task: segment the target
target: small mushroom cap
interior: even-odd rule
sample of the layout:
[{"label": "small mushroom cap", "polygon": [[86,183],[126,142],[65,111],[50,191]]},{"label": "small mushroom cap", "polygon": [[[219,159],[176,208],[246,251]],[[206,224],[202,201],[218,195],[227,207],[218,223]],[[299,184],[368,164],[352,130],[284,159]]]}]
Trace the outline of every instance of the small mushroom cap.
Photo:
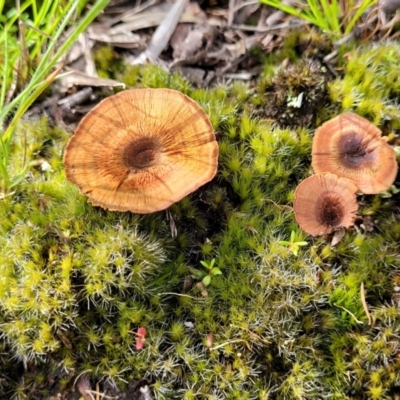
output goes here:
[{"label": "small mushroom cap", "polygon": [[373,194],[388,189],[396,178],[398,167],[394,150],[381,136],[381,131],[374,125],[367,120],[353,113],[344,113],[326,122],[316,130],[312,148],[312,166],[316,174],[328,172],[353,180],[357,185],[360,191],[367,194]]},{"label": "small mushroom cap", "polygon": [[342,227],[347,228],[354,224],[355,214],[358,209],[358,204],[356,198],[357,185],[352,181],[345,178],[339,177],[333,174],[328,173],[313,175],[301,182],[295,190],[294,199],[294,206],[295,218],[301,229],[313,236],[318,236],[331,233],[332,231]]},{"label": "small mushroom cap", "polygon": [[168,89],[133,89],[124,91],[103,100],[82,119],[66,148],[64,159],[67,179],[78,186],[82,194],[87,195],[92,204],[106,209],[139,213],[149,213],[165,209],[212,179],[216,175],[218,160],[218,146],[212,126],[206,114],[196,102],[180,92]]}]

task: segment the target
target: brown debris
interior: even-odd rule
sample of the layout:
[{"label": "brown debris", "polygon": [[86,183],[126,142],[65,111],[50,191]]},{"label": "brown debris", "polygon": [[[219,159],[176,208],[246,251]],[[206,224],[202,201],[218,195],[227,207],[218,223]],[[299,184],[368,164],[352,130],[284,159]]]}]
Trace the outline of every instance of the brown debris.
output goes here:
[{"label": "brown debris", "polygon": [[313,142],[312,153],[312,166],[316,174],[327,172],[352,180],[356,183],[360,191],[366,194],[372,194],[389,189],[396,177],[398,167],[394,151],[381,136],[381,131],[374,125],[367,120],[353,113],[344,113],[326,122],[317,129]]},{"label": "brown debris", "polygon": [[149,213],[165,209],[212,179],[216,173],[218,157],[218,147],[210,121],[198,104],[180,92],[168,89],[134,89],[121,92],[102,101],[82,119],[74,135],[69,141],[64,158],[67,179],[78,186],[83,194],[87,195],[91,203],[109,210],[128,211],[139,213]]},{"label": "brown debris", "polygon": [[379,0],[378,4],[385,13],[392,13],[396,11],[396,10],[400,8],[400,1],[398,0]]},{"label": "brown debris", "polygon": [[353,225],[356,216],[355,214],[358,209],[358,204],[356,200],[356,196],[357,186],[351,181],[347,179],[339,177],[333,174],[317,174],[310,177],[301,182],[295,191],[294,198],[294,206],[295,217],[301,229],[313,236],[318,236],[328,234],[337,229],[342,228],[347,228]]},{"label": "brown debris", "polygon": [[76,386],[79,392],[83,397],[86,400],[94,400],[94,398],[92,394],[92,390],[89,378],[85,375],[81,375],[77,381]]},{"label": "brown debris", "polygon": [[98,21],[89,28],[89,38],[93,41],[107,42],[124,50],[122,56],[126,62],[131,64],[158,63],[168,70],[178,70],[195,85],[205,87],[214,80],[225,81],[231,79],[251,79],[260,72],[260,63],[256,56],[251,55],[251,50],[258,46],[264,49],[264,52],[272,51],[286,33],[294,27],[290,23],[293,18],[255,2],[244,2],[240,0],[230,1],[228,8],[210,7],[204,10],[195,2],[180,0],[173,3],[162,2],[156,5],[154,0],[143,4],[139,2],[132,8],[109,7]]},{"label": "brown debris", "polygon": [[88,29],[88,35],[91,40],[112,44],[112,45],[124,48],[144,48],[145,43],[141,35],[135,34],[128,30],[125,31],[121,29],[117,30],[108,27],[98,23],[96,24],[92,24]]},{"label": "brown debris", "polygon": [[58,86],[59,91],[65,93],[70,88],[74,86],[79,86],[102,87],[119,87],[124,88],[125,84],[121,82],[112,79],[102,78],[93,75],[89,75],[84,73],[77,70],[68,70],[67,68],[68,72],[63,77],[59,79]]},{"label": "brown debris", "polygon": [[201,25],[185,24],[179,24],[171,38],[170,43],[173,50],[172,55],[174,59],[174,64],[182,61],[186,64],[194,63],[201,58],[204,58],[206,52],[211,44],[214,37],[214,31],[213,27],[206,23]]},{"label": "brown debris", "polygon": [[345,230],[342,226],[342,228],[337,229],[334,233],[332,237],[331,244],[332,247],[337,245],[343,238],[345,234]]},{"label": "brown debris", "polygon": [[141,53],[133,60],[133,64],[144,64],[149,62],[154,62],[157,60],[168,43],[175,29],[187,4],[187,0],[176,0],[172,7],[163,20],[158,26],[154,32],[146,50]]}]

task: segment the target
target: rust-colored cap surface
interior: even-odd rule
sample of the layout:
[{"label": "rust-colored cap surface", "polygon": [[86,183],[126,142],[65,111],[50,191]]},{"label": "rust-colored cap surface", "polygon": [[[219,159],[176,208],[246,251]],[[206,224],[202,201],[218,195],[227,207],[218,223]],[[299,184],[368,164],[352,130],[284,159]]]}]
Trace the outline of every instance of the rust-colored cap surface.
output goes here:
[{"label": "rust-colored cap surface", "polygon": [[374,125],[367,120],[353,113],[344,113],[326,122],[316,130],[312,148],[312,166],[316,174],[329,172],[354,181],[361,192],[368,194],[378,193],[389,188],[396,178],[398,167],[394,151],[381,136],[381,131]]},{"label": "rust-colored cap surface", "polygon": [[295,191],[294,198],[294,206],[295,218],[301,229],[313,236],[317,236],[331,233],[334,230],[342,227],[347,228],[353,225],[358,207],[356,196],[357,186],[353,181],[339,177],[333,174],[328,173],[312,175],[299,184]]},{"label": "rust-colored cap surface", "polygon": [[213,178],[217,172],[218,148],[212,126],[206,114],[196,102],[180,92],[168,89],[133,89],[124,91],[103,100],[82,119],[66,148],[64,159],[67,179],[78,186],[82,194],[87,195],[92,204],[109,210],[128,211],[136,213],[149,213],[165,209]]}]

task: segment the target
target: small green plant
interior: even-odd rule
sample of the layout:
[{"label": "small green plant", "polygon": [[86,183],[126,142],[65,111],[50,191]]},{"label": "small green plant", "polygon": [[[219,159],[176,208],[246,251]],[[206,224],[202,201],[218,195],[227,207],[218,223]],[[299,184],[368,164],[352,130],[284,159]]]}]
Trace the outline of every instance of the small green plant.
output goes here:
[{"label": "small green plant", "polygon": [[[10,147],[17,123],[35,101],[51,84],[57,77],[62,68],[61,61],[70,47],[78,37],[104,8],[108,4],[108,0],[97,0],[91,7],[90,11],[79,21],[71,32],[65,36],[65,40],[61,43],[61,39],[85,2],[74,0],[68,2],[47,0],[43,1],[33,0],[27,0],[21,4],[17,3],[17,8],[5,9],[5,2],[0,0],[0,15],[6,15],[0,18],[0,145],[0,198],[4,197],[15,186],[21,182],[29,166],[24,159],[22,168],[16,172],[10,173],[9,167]],[[13,83],[19,92],[11,101],[7,102],[7,95]]]},{"label": "small green plant", "polygon": [[293,231],[291,232],[290,241],[279,241],[279,245],[280,244],[284,246],[287,246],[289,251],[290,251],[296,256],[298,256],[298,252],[300,248],[301,247],[306,246],[308,243],[305,241],[296,241],[295,232]]},{"label": "small green plant", "polygon": [[300,18],[316,26],[334,38],[349,34],[353,29],[360,18],[370,7],[377,3],[377,0],[363,0],[360,2],[353,0],[346,1],[340,0],[307,0],[306,4],[299,2],[293,2],[289,5],[284,3],[280,0],[260,0],[263,4],[276,8],[289,14]]},{"label": "small green plant", "polygon": [[202,282],[203,286],[208,286],[211,282],[212,277],[217,275],[221,275],[223,273],[222,272],[218,267],[214,267],[215,261],[215,259],[213,259],[208,263],[205,261],[200,261],[201,265],[202,265],[206,268],[208,272],[206,276],[203,277]]}]

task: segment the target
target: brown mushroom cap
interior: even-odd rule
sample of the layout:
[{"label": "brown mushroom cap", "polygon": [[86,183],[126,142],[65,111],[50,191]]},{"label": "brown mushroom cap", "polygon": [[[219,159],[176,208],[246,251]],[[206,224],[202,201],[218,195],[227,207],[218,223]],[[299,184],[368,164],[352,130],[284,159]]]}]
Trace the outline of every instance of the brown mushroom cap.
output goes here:
[{"label": "brown mushroom cap", "polygon": [[312,175],[299,184],[295,191],[294,198],[294,207],[295,217],[301,229],[313,236],[317,236],[331,233],[334,230],[342,227],[347,228],[354,224],[355,214],[358,209],[358,204],[356,198],[357,185],[353,181],[329,173]]},{"label": "brown mushroom cap", "polygon": [[68,143],[64,157],[67,179],[78,186],[82,194],[87,195],[92,204],[106,209],[139,213],[149,213],[165,209],[213,178],[216,174],[218,158],[218,146],[209,118],[196,102],[178,91],[167,89],[134,89],[124,91],[103,100],[82,119],[73,136]]},{"label": "brown mushroom cap", "polygon": [[374,125],[367,120],[353,113],[344,113],[326,122],[316,130],[312,148],[312,166],[316,174],[329,172],[354,181],[361,192],[368,194],[378,193],[389,188],[396,178],[398,167],[394,150],[386,142],[381,136],[381,131]]}]

